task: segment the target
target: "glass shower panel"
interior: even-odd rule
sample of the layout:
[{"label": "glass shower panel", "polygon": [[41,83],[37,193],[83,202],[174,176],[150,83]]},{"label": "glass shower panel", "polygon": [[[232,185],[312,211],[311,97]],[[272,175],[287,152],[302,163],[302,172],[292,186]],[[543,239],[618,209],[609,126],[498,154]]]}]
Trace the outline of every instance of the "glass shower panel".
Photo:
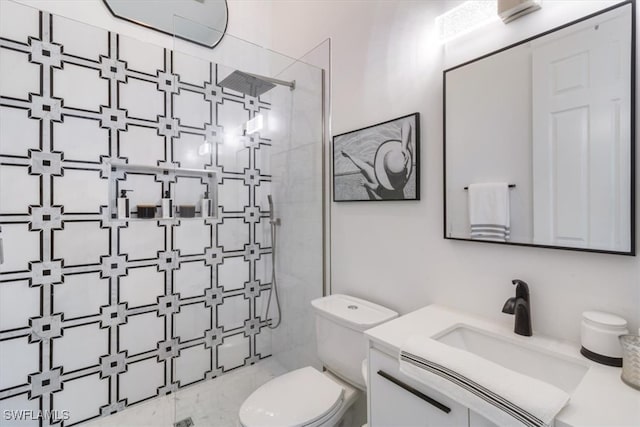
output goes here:
[{"label": "glass shower panel", "polygon": [[[210,289],[204,299],[211,312],[211,324],[193,317],[190,332],[186,321],[183,333],[197,338],[179,343],[180,353],[174,360],[174,378],[180,390],[175,396],[176,422],[190,419],[196,424],[235,425],[240,405],[248,395],[269,379],[292,369],[312,364],[316,365],[313,317],[310,308],[310,300],[323,295],[323,228],[322,187],[323,125],[322,70],[227,34],[215,50],[205,52],[178,38],[174,39],[172,71],[178,83],[174,99],[174,114],[184,94],[212,106],[205,127],[186,128],[181,117],[179,129],[203,135],[212,152],[211,169],[216,172],[218,185],[217,204],[218,216],[213,223],[211,246],[203,260],[213,266]],[[270,214],[281,221],[276,227],[276,280],[273,275],[274,251]],[[273,290],[275,281],[279,287],[282,322],[278,324],[277,302]],[[199,25],[177,16],[174,21],[176,26]],[[188,274],[173,281],[174,288],[190,280]],[[182,132],[173,148],[180,153]],[[190,306],[189,301],[180,297],[180,307]],[[183,111],[196,112],[195,103]],[[286,84],[295,81],[294,90]],[[273,202],[273,210],[269,204],[269,195]]]}]

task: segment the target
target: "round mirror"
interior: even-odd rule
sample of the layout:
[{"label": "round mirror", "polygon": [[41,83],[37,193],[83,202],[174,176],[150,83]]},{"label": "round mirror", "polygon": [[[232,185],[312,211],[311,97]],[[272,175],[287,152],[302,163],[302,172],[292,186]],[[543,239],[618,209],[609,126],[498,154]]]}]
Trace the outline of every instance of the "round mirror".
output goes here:
[{"label": "round mirror", "polygon": [[103,0],[110,12],[116,17],[171,35],[211,48],[216,46],[220,41],[225,33],[228,21],[228,9],[226,0]]}]

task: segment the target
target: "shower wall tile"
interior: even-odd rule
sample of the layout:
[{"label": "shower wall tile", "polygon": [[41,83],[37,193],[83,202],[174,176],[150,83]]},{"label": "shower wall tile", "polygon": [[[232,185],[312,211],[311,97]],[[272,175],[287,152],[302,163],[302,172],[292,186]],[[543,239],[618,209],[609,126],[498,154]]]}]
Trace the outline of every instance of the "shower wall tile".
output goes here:
[{"label": "shower wall tile", "polygon": [[79,422],[99,417],[101,414],[101,408],[108,404],[109,400],[109,383],[107,379],[101,379],[98,373],[63,382],[66,387],[53,395],[53,406],[59,408],[63,408],[69,411],[70,419],[64,422],[65,425],[73,425]]},{"label": "shower wall tile", "polygon": [[[266,97],[256,98],[220,88],[219,65],[8,1],[0,1],[0,221],[6,256],[0,272],[0,409],[70,410],[70,420],[42,421],[41,426],[68,426],[113,413],[137,403],[222,374],[271,355],[271,335],[264,312],[271,283],[271,246],[265,231],[269,209],[265,196],[271,192],[271,140],[258,133],[244,137],[244,124],[259,113],[267,116],[271,106]],[[217,219],[119,220],[113,217],[114,195],[127,188],[134,218],[137,204],[159,205],[164,192],[169,190],[175,205],[193,204],[199,212],[204,193],[212,191],[211,181],[180,172],[179,168],[204,169],[217,173]],[[175,172],[112,172],[111,162],[176,168]]]},{"label": "shower wall tile", "polygon": [[174,359],[176,378],[179,382],[180,386],[185,386],[205,379],[207,372],[210,372],[212,368],[212,360],[211,349],[202,344],[191,347],[181,350],[180,355]]},{"label": "shower wall tile", "polygon": [[0,96],[16,98],[23,100],[29,100],[29,93],[39,93],[40,69],[38,65],[29,62],[29,54],[26,52],[15,51],[0,46]]},{"label": "shower wall tile", "polygon": [[[31,287],[28,280],[20,280],[22,281],[6,282],[0,283],[0,330],[8,330],[29,327],[29,317],[37,317],[40,313],[40,292],[38,287]],[[23,306],[24,310],[15,310],[14,307]]]},{"label": "shower wall tile", "polygon": [[39,12],[37,9],[27,8],[12,2],[2,2],[0,5],[0,37],[24,43],[28,43],[29,37],[38,37],[40,31],[39,18]]},{"label": "shower wall tile", "polygon": [[165,138],[158,134],[156,127],[145,125],[129,125],[127,131],[118,132],[119,141],[118,148],[119,157],[128,160],[128,163],[133,164],[149,166],[156,166],[158,161],[165,161]]},{"label": "shower wall tile", "polygon": [[4,107],[0,107],[0,155],[27,157],[29,154],[29,150],[37,150],[40,145],[40,140],[39,131],[40,127],[38,121],[29,119],[29,110]]},{"label": "shower wall tile", "polygon": [[225,337],[222,344],[218,348],[218,364],[225,372],[239,367],[245,365],[246,361],[250,356],[250,340],[242,334],[236,334]]},{"label": "shower wall tile", "polygon": [[205,260],[195,260],[182,262],[179,269],[173,271],[173,284],[174,292],[180,295],[181,300],[205,295],[205,290],[212,288],[212,280],[215,284],[215,278],[212,274],[213,266],[207,265]]},{"label": "shower wall tile", "polygon": [[74,117],[65,117],[65,122],[53,123],[53,133],[52,138],[54,151],[65,153],[65,160],[79,162],[92,162],[101,163],[101,156],[109,156],[109,133],[107,129],[101,128],[99,120]]},{"label": "shower wall tile", "polygon": [[[127,367],[127,371],[119,376],[120,388],[119,398],[126,400],[130,405],[156,396],[158,388],[163,387],[165,380],[165,363],[157,361],[155,356],[138,362],[129,363]],[[139,380],[144,377],[144,381]]]},{"label": "shower wall tile", "polygon": [[100,106],[108,104],[109,90],[109,84],[108,80],[102,79],[100,75],[100,70],[92,67],[81,65],[76,65],[69,63],[64,63],[64,69],[53,69],[53,96],[64,100],[65,107],[69,108],[99,112]]},{"label": "shower wall tile", "polygon": [[101,277],[100,272],[89,272],[89,273],[67,274],[63,283],[52,286],[53,303],[52,312],[65,314],[65,320],[70,320],[83,317],[91,316],[92,314],[100,312],[100,307],[109,305],[110,281],[108,277]]},{"label": "shower wall tile", "polygon": [[[86,325],[64,328],[63,336],[52,340],[53,365],[63,367],[64,372],[71,372],[99,365],[101,356],[108,353],[109,339],[108,329],[100,329],[99,323],[91,323]],[[82,348],[82,352],[77,350]]]},{"label": "shower wall tile", "polygon": [[147,74],[152,76],[156,76],[159,70],[165,70],[165,51],[162,47],[146,43],[130,37],[120,35],[116,35],[118,42],[118,46],[117,59],[126,62],[129,70]]},{"label": "shower wall tile", "polygon": [[161,272],[154,266],[146,266],[144,267],[133,267],[128,269],[127,274],[119,279],[119,303],[128,303],[128,308],[133,308],[148,305],[153,305],[157,303],[157,299],[165,294],[165,273]]},{"label": "shower wall tile", "polygon": [[239,257],[225,257],[223,263],[218,266],[218,282],[226,292],[244,288],[246,283],[248,283],[250,279],[250,262],[246,261],[243,256]]},{"label": "shower wall tile", "polygon": [[177,51],[173,53],[173,70],[179,77],[180,82],[204,88],[206,84],[212,82],[212,76],[211,74],[212,64],[205,60],[198,58]]},{"label": "shower wall tile", "polygon": [[52,42],[64,46],[64,50],[65,54],[71,55],[100,62],[100,56],[109,56],[108,49],[109,37],[107,31],[99,28],[66,18],[53,15],[52,20],[54,30],[52,34]]}]

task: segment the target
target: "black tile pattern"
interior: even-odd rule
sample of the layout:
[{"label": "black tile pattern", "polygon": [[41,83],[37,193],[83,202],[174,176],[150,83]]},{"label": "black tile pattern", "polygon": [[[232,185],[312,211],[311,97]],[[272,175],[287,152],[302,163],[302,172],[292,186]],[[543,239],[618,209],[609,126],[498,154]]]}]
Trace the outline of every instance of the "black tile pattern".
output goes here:
[{"label": "black tile pattern", "polygon": [[[258,297],[271,286],[256,279],[256,264],[261,257],[271,253],[271,248],[256,243],[257,223],[269,213],[260,209],[255,187],[271,183],[270,171],[258,170],[256,160],[261,147],[270,148],[271,141],[255,134],[242,143],[248,158],[247,164],[240,167],[223,164],[218,155],[219,145],[215,145],[204,166],[216,172],[219,185],[225,180],[241,180],[249,195],[249,203],[240,211],[230,211],[219,205],[220,218],[199,220],[209,234],[209,243],[202,252],[186,253],[175,246],[176,231],[185,221],[152,221],[164,236],[163,247],[152,257],[138,257],[123,251],[125,240],[144,237],[135,233],[121,234],[133,223],[113,219],[114,200],[103,204],[95,211],[78,212],[68,206],[54,204],[54,179],[65,183],[65,171],[78,170],[98,172],[97,181],[109,179],[108,162],[122,163],[130,160],[122,154],[122,136],[133,127],[152,128],[164,142],[164,153],[154,161],[159,166],[182,166],[174,158],[175,147],[181,134],[201,135],[208,142],[221,143],[225,128],[218,115],[222,103],[239,103],[250,118],[271,107],[268,102],[223,90],[217,84],[218,65],[209,63],[209,79],[200,86],[183,82],[175,72],[173,51],[164,49],[164,68],[153,75],[131,69],[119,56],[121,35],[107,31],[109,55],[99,55],[99,60],[65,53],[65,46],[53,41],[56,28],[65,21],[39,11],[40,36],[24,42],[0,37],[0,49],[27,54],[29,63],[39,66],[39,93],[25,93],[23,97],[0,96],[0,113],[20,110],[39,127],[38,137],[22,155],[0,152],[0,168],[23,168],[26,176],[38,179],[38,204],[31,204],[21,213],[0,211],[0,224],[8,234],[13,227],[23,227],[38,243],[32,252],[24,251],[23,267],[0,269],[0,285],[9,291],[28,280],[28,287],[39,293],[39,307],[26,307],[40,312],[21,327],[0,330],[0,346],[27,339],[30,347],[38,353],[39,369],[28,374],[23,382],[0,389],[0,400],[23,396],[30,400],[37,399],[41,411],[68,409],[58,406],[58,393],[65,391],[65,385],[89,377],[108,382],[108,400],[88,418],[57,422],[41,420],[40,425],[72,425],[95,417],[112,414],[136,402],[129,402],[120,380],[130,365],[153,358],[164,367],[163,385],[157,388],[155,396],[171,393],[186,385],[176,374],[175,361],[184,349],[199,346],[211,354],[211,364],[199,377],[209,379],[226,372],[219,360],[220,347],[225,339],[239,334],[249,339],[249,357],[231,364],[235,367],[251,364],[269,355],[256,349],[256,337],[266,325],[256,308]],[[71,117],[91,122],[108,133],[108,153],[100,156],[101,161],[77,159],[67,160],[64,151],[54,151],[55,126],[63,125]],[[83,369],[65,370],[65,361],[55,357],[57,340],[65,338],[65,330],[91,324],[108,332],[108,352]],[[108,83],[108,103],[95,110],[66,106],[65,96],[54,96],[56,75],[77,67],[96,71],[96,78]],[[109,281],[108,303],[92,314],[75,318],[54,307],[54,294],[67,287],[70,277],[90,277]],[[134,306],[123,300],[119,290],[119,284],[137,268],[153,266],[164,278],[164,294],[153,304]],[[154,118],[137,117],[122,106],[121,91],[133,81],[152,84],[155,92],[164,98],[163,113]],[[134,319],[152,313],[164,323],[163,339],[156,342],[152,349],[136,354],[125,349],[124,328]],[[177,273],[185,263],[199,262],[209,271],[210,281],[201,294],[183,298],[175,290]],[[198,337],[185,341],[175,334],[175,320],[187,304],[208,311],[210,320],[207,328],[189,334]],[[225,291],[218,277],[218,268],[227,258],[239,256],[249,263],[249,279],[242,288]],[[208,108],[209,121],[196,126],[197,118],[180,120],[174,113],[176,97],[187,92]],[[240,326],[228,329],[217,308],[233,297],[247,299],[248,312]],[[221,226],[235,221],[246,226],[248,239],[224,248],[219,238]],[[160,173],[148,173],[162,190],[174,188],[175,180]],[[103,189],[86,188],[78,190],[80,199]],[[66,296],[81,306],[88,294]],[[127,173],[116,176],[118,185],[129,185]],[[94,241],[98,234],[106,237],[102,246]],[[73,261],[64,255],[70,250],[75,250]],[[99,234],[82,233],[76,230],[98,230]],[[84,252],[101,251],[94,256],[84,256]],[[84,352],[80,341],[74,351]],[[10,146],[13,141],[4,141],[0,146]],[[13,241],[5,235],[5,246]],[[84,91],[80,83],[74,90]],[[69,240],[77,246],[69,249]],[[74,223],[87,228],[73,228]],[[139,330],[141,338],[148,331]],[[96,390],[82,390],[88,394]]]}]

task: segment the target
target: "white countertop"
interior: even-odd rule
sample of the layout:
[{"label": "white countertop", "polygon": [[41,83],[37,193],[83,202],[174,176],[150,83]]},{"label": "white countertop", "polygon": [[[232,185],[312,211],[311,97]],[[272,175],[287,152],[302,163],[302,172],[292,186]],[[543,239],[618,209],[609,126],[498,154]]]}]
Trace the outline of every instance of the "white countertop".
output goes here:
[{"label": "white countertop", "polygon": [[459,324],[465,324],[518,340],[584,361],[590,367],[582,381],[571,395],[570,403],[557,415],[555,427],[571,426],[588,426],[610,427],[617,426],[640,426],[640,392],[624,384],[620,379],[621,369],[598,364],[583,357],[580,353],[577,345],[537,335],[530,337],[524,337],[514,334],[513,330],[495,322],[479,317],[436,305],[430,305],[366,331],[365,334],[373,346],[397,358],[402,344],[412,335],[432,337]]}]

